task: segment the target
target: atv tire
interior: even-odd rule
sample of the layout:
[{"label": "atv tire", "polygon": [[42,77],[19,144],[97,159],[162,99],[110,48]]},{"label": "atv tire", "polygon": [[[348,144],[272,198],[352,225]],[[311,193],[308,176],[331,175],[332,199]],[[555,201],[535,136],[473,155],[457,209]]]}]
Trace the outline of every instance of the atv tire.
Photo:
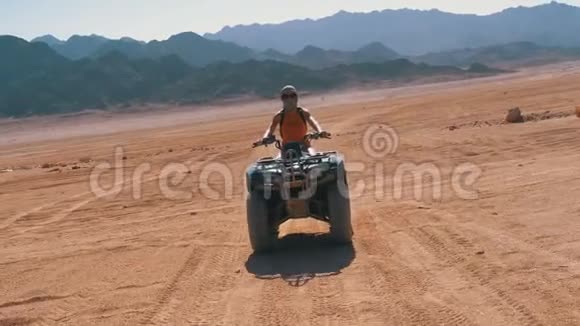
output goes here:
[{"label": "atv tire", "polygon": [[[348,185],[346,179],[346,172],[342,169],[339,170],[345,178],[339,178],[328,186],[327,191],[328,219],[329,218],[331,236],[334,241],[341,244],[348,244],[352,242],[353,232],[351,222],[350,199],[348,195]],[[345,196],[341,192],[341,188],[344,188]]]},{"label": "atv tire", "polygon": [[267,201],[261,193],[253,191],[247,200],[247,220],[250,242],[254,252],[265,252],[273,250],[278,238],[278,231],[277,227],[273,226],[269,218]]}]

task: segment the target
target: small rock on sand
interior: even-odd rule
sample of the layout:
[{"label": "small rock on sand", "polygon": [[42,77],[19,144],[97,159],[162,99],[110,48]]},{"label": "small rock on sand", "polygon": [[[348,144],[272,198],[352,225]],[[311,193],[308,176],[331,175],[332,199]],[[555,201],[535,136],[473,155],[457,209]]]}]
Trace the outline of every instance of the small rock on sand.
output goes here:
[{"label": "small rock on sand", "polygon": [[89,157],[83,157],[79,159],[79,162],[82,163],[87,164],[85,163],[89,163],[93,160]]},{"label": "small rock on sand", "polygon": [[505,121],[509,123],[519,123],[524,122],[524,118],[523,117],[520,109],[516,107],[516,108],[511,109],[509,110],[507,115],[506,116]]},{"label": "small rock on sand", "polygon": [[580,106],[577,106],[575,112],[577,117],[580,118]]},{"label": "small rock on sand", "polygon": [[455,125],[451,125],[453,126],[449,126],[448,129],[448,130],[453,131],[459,129],[459,127]]}]

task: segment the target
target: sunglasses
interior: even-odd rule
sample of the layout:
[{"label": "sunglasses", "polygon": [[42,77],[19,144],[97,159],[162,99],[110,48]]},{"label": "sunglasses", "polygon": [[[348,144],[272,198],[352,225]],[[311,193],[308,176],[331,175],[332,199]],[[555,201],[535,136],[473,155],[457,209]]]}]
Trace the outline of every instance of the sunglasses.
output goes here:
[{"label": "sunglasses", "polygon": [[293,94],[282,94],[281,97],[282,100],[291,99],[297,98],[297,94],[291,93]]}]

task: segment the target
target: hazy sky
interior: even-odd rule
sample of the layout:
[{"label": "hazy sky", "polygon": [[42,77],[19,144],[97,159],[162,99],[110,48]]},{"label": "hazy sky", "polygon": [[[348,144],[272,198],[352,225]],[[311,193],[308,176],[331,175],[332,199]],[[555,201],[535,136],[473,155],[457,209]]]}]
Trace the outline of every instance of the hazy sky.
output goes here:
[{"label": "hazy sky", "polygon": [[[407,8],[422,9],[436,8],[448,12],[486,14],[521,5],[530,6],[550,2],[545,0],[411,0],[260,0],[94,0],[0,0],[0,34],[10,34],[28,39],[45,34],[52,34],[60,38],[67,38],[73,34],[98,34],[114,38],[129,36],[140,40],[165,39],[171,35],[185,31],[192,31],[202,34],[206,32],[215,32],[227,25],[259,23],[276,23],[299,18],[318,18],[331,15],[340,10],[355,12],[366,12],[374,10]],[[563,2],[580,6],[580,0],[568,0]]]}]

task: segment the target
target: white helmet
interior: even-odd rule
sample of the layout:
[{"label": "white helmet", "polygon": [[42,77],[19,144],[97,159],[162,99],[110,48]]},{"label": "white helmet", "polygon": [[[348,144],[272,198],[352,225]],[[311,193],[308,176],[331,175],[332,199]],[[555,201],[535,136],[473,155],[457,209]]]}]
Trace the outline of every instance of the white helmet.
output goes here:
[{"label": "white helmet", "polygon": [[281,89],[280,94],[287,94],[292,93],[298,95],[298,93],[295,87],[291,85],[286,85]]}]

